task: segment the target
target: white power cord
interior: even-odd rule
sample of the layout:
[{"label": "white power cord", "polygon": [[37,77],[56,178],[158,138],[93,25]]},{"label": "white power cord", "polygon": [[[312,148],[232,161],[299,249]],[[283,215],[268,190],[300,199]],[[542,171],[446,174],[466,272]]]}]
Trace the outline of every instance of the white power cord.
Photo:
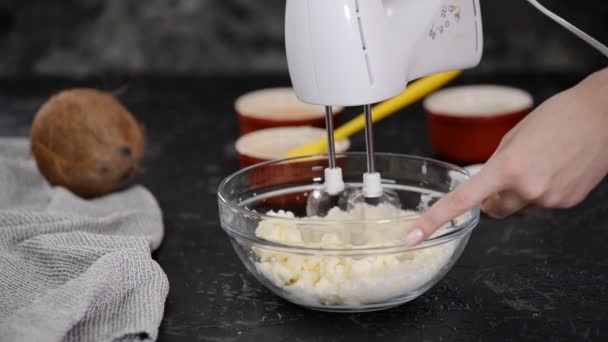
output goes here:
[{"label": "white power cord", "polygon": [[594,38],[570,23],[561,17],[552,12],[535,0],[526,0],[541,12],[559,24],[578,37],[592,46],[607,57],[608,57],[608,47],[603,44]]}]

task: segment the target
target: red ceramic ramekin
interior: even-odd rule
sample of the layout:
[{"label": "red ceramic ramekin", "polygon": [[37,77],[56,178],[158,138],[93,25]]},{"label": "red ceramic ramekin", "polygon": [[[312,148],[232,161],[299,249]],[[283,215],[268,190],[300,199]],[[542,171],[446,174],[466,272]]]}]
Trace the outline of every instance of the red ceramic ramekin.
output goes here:
[{"label": "red ceramic ramekin", "polygon": [[[326,133],[324,129],[302,126],[304,127],[286,127],[265,129],[247,134],[238,139],[236,143],[236,148],[242,168],[266,161],[282,158],[288,151],[296,147],[325,137]],[[327,159],[313,158],[307,160],[295,162],[288,162],[261,167],[252,172],[250,179],[250,185],[252,189],[261,188],[266,188],[301,182],[312,184],[314,180],[322,179],[324,175],[324,170],[328,165]],[[284,205],[302,204],[306,202],[307,193],[297,193],[293,194],[275,197],[265,201],[269,204]],[[336,142],[336,153],[344,153],[350,148],[350,141],[346,139]],[[343,166],[344,158],[337,158],[338,166]]]},{"label": "red ceramic ramekin", "polygon": [[[312,105],[304,103],[298,100],[293,89],[294,88],[269,88],[250,92],[239,97],[235,103],[235,109],[239,119],[241,135],[268,128],[278,127],[311,126],[325,128],[325,110],[323,106]],[[343,111],[343,107],[333,107],[334,119],[334,127],[337,127],[338,123]]]},{"label": "red ceramic ramekin", "polygon": [[[283,158],[285,154],[294,148],[326,137],[326,132],[324,129],[307,126],[301,126],[299,127],[286,127],[272,128],[261,130],[244,135],[237,140],[235,147],[239,157],[241,168],[267,161]],[[347,139],[336,142],[336,153],[345,153],[350,147],[350,141]]]},{"label": "red ceramic ramekin", "polygon": [[443,159],[462,164],[480,163],[487,161],[497,148],[504,135],[508,132],[533,109],[533,98],[528,92],[515,88],[497,85],[471,85],[448,88],[437,92],[427,97],[424,102],[424,107],[427,113],[433,149],[437,155]]}]

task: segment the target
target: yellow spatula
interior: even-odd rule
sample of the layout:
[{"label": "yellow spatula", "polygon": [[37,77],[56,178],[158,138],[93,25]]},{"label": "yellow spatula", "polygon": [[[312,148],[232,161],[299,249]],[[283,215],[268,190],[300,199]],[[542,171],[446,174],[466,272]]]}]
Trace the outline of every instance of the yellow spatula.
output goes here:
[{"label": "yellow spatula", "polygon": [[[374,123],[383,119],[414,103],[444,86],[462,73],[461,71],[451,71],[425,77],[415,82],[411,83],[403,93],[391,99],[385,101],[373,107],[372,112],[372,119]],[[335,140],[338,141],[349,137],[364,129],[365,125],[364,113],[359,115],[334,131]],[[308,144],[293,149],[286,154],[286,157],[295,157],[325,153],[327,149],[327,139],[323,138]]]}]

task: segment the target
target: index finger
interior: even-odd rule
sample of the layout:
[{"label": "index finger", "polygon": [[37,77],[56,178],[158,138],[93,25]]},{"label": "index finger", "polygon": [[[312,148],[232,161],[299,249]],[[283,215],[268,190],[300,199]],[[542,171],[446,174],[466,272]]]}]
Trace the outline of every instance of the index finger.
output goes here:
[{"label": "index finger", "polygon": [[477,174],[451,192],[444,196],[427,211],[418,218],[406,238],[406,243],[411,246],[416,245],[431,235],[438,229],[445,224],[456,217],[477,206],[486,198],[492,194],[501,190],[502,185],[496,181],[491,169],[491,165],[488,164]]}]

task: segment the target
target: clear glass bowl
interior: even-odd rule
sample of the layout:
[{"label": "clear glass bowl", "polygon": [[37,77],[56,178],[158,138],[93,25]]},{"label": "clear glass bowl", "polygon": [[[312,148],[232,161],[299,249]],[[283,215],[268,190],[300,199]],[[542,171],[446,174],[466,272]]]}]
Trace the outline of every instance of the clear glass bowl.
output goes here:
[{"label": "clear glass bowl", "polygon": [[[382,174],[385,190],[398,197],[404,210],[388,217],[368,215],[348,215],[343,212],[323,218],[306,218],[306,199],[310,193],[322,187],[324,170],[327,165],[326,156],[303,157],[273,161],[246,168],[226,178],[220,185],[218,196],[221,226],[229,236],[234,249],[248,270],[266,287],[279,296],[293,303],[316,310],[339,312],[360,312],[386,309],[411,301],[422,294],[443,278],[460,256],[472,231],[479,221],[479,208],[469,211],[442,228],[439,232],[415,248],[409,248],[404,243],[405,235],[419,213],[427,209],[442,196],[470,178],[466,170],[450,164],[413,156],[377,153],[376,158],[377,169]],[[366,170],[366,158],[364,153],[348,153],[339,156],[338,164],[342,167],[348,194],[361,188],[362,175]]]}]

